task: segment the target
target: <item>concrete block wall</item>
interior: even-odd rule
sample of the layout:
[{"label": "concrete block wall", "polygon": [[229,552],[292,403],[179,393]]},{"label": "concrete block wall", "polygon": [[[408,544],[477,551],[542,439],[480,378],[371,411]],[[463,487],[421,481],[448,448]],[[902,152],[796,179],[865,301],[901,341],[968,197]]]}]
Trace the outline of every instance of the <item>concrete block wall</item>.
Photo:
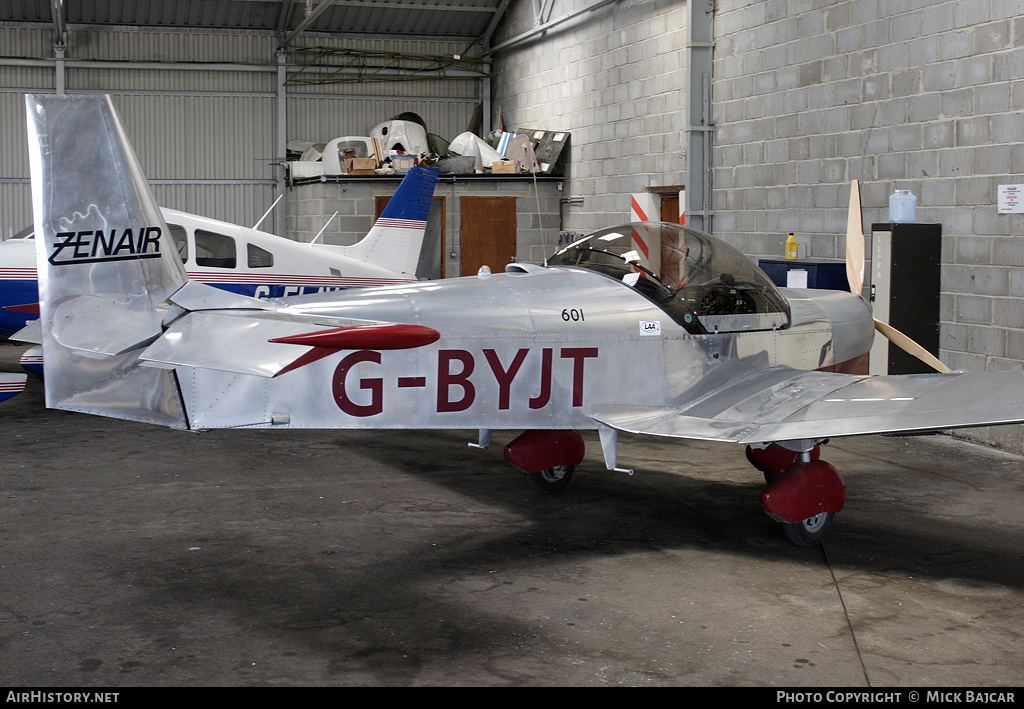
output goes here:
[{"label": "concrete block wall", "polygon": [[[685,127],[685,3],[681,0],[623,1],[582,15],[539,38],[504,50],[500,44],[534,28],[533,3],[517,0],[510,5],[502,27],[496,35],[492,100],[507,129],[521,127],[571,132],[570,179],[566,183],[566,197],[581,198],[565,210],[565,229],[585,232],[629,220],[630,193],[643,191],[646,186],[682,185],[685,166],[683,131]],[[594,3],[590,0],[555,0],[551,17],[568,15]]]},{"label": "concrete block wall", "polygon": [[[372,227],[375,216],[375,197],[380,196],[391,196],[397,187],[397,180],[353,180],[344,182],[320,182],[296,185],[289,189],[287,199],[288,237],[301,242],[310,242],[331,219],[330,224],[320,238],[326,244],[350,245],[356,242]],[[336,211],[338,216],[332,218]]]},{"label": "concrete block wall", "polygon": [[[789,231],[808,244],[811,258],[842,260],[850,179],[861,180],[864,228],[888,220],[888,196],[896,189],[910,189],[918,198],[917,220],[943,226],[941,357],[950,367],[971,370],[1020,370],[1024,362],[1024,215],[997,214],[998,185],[1024,183],[1024,0],[716,0],[714,21],[712,230],[754,258],[781,255]],[[685,128],[685,3],[671,0],[640,3],[616,2],[496,56],[492,95],[507,124],[572,131],[573,148],[566,196],[585,198],[567,209],[566,228],[582,231],[607,225],[628,212],[628,194],[654,185],[685,184],[682,132]],[[529,31],[534,23],[533,2],[513,0],[494,45]],[[968,437],[1024,453],[1024,428],[1001,427],[963,432]],[[555,0],[553,18],[579,10],[587,0]]]},{"label": "concrete block wall", "polygon": [[[997,214],[998,185],[1024,183],[1024,0],[840,0],[825,3],[812,0],[719,0],[715,19],[713,195],[715,211],[714,230],[753,256],[782,254],[784,237],[791,231],[809,244],[812,258],[843,258],[849,180],[861,180],[864,224],[888,221],[887,196],[897,189],[910,189],[918,198],[917,221],[943,224],[941,359],[956,370],[1021,370],[1024,364],[1024,215]],[[968,436],[1024,453],[1024,437],[1019,426],[964,432]]]}]

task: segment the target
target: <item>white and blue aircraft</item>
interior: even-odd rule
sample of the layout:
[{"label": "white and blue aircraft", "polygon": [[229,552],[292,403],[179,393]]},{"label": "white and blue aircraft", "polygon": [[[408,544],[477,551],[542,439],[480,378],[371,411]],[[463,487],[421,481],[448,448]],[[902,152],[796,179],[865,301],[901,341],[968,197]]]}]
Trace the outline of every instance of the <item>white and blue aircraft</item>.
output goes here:
[{"label": "white and blue aircraft", "polygon": [[[350,288],[398,284],[417,281],[416,273],[437,176],[436,169],[415,167],[409,171],[369,232],[358,242],[349,246],[298,242],[252,228],[167,208],[160,208],[172,240],[190,279],[249,297],[266,298],[327,292]],[[33,227],[29,227],[0,244],[0,337],[10,337],[39,316],[36,250]]]}]

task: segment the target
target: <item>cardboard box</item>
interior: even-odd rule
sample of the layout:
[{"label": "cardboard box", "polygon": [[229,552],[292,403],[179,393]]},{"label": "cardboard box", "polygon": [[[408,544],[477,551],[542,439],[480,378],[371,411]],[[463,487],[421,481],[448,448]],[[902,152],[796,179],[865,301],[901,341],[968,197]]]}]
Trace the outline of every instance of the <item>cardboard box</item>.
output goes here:
[{"label": "cardboard box", "polygon": [[375,174],[376,162],[375,158],[349,158],[345,164],[347,174],[352,175],[371,175]]},{"label": "cardboard box", "polygon": [[509,160],[503,160],[499,161],[492,162],[492,174],[518,174],[517,163]]},{"label": "cardboard box", "polygon": [[392,168],[398,173],[406,172],[415,165],[415,158],[411,157],[400,157],[396,156],[391,158]]}]

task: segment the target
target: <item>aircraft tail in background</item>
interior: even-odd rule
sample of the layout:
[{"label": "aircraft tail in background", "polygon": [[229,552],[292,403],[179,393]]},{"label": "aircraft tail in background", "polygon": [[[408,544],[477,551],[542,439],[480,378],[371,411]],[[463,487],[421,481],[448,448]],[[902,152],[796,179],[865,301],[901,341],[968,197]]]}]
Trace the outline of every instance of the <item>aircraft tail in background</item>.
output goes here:
[{"label": "aircraft tail in background", "polygon": [[367,235],[354,245],[343,247],[347,256],[381,267],[409,275],[415,276],[425,233],[434,189],[438,178],[438,169],[415,166],[409,172]]}]

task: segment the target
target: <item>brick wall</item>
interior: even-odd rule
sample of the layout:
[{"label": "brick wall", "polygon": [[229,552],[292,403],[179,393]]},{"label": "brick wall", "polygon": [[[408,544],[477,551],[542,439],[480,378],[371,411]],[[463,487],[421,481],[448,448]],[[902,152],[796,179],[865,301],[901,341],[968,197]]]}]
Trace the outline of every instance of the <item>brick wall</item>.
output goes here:
[{"label": "brick wall", "polygon": [[[713,231],[753,257],[781,255],[789,231],[808,244],[813,258],[842,259],[850,179],[861,180],[865,227],[888,220],[887,199],[894,189],[908,189],[918,196],[918,221],[943,224],[941,358],[952,367],[973,370],[1022,369],[1024,352],[1024,215],[997,215],[997,185],[1024,183],[1024,0],[716,0],[713,87]],[[652,186],[686,183],[683,167],[685,6],[684,2],[614,3],[614,13],[597,11],[534,42],[498,53],[493,95],[508,124],[572,131],[571,178],[566,189],[585,200],[571,210],[571,228],[582,230],[610,224],[628,212],[628,194]],[[529,30],[533,19],[530,1],[514,0],[496,44]],[[1002,427],[966,434],[1024,453],[1022,428]],[[582,1],[554,3],[553,16],[565,15],[583,6]]]},{"label": "brick wall", "polygon": [[[753,256],[781,254],[784,237],[791,231],[810,244],[811,257],[842,259],[849,180],[861,180],[865,225],[887,221],[887,199],[894,189],[908,189],[918,196],[917,221],[943,224],[941,359],[956,370],[1021,370],[1024,354],[1024,215],[997,214],[997,185],[1024,183],[1024,0],[857,0],[823,3],[810,0],[718,0],[715,30],[714,99],[715,130],[714,167],[715,231]],[[1024,453],[1024,436],[1019,426],[965,432],[970,437]]]},{"label": "brick wall", "polygon": [[[496,53],[492,99],[507,129],[521,127],[571,132],[570,178],[566,196],[583,199],[565,210],[567,230],[586,231],[629,221],[630,193],[643,191],[646,186],[682,185],[684,172],[683,131],[685,127],[684,70],[685,5],[677,0],[632,3],[627,0],[587,14],[542,38]],[[532,3],[518,0],[510,6],[505,24],[494,40],[496,45],[533,27]],[[590,0],[555,3],[554,16],[568,14],[594,3]]]}]

